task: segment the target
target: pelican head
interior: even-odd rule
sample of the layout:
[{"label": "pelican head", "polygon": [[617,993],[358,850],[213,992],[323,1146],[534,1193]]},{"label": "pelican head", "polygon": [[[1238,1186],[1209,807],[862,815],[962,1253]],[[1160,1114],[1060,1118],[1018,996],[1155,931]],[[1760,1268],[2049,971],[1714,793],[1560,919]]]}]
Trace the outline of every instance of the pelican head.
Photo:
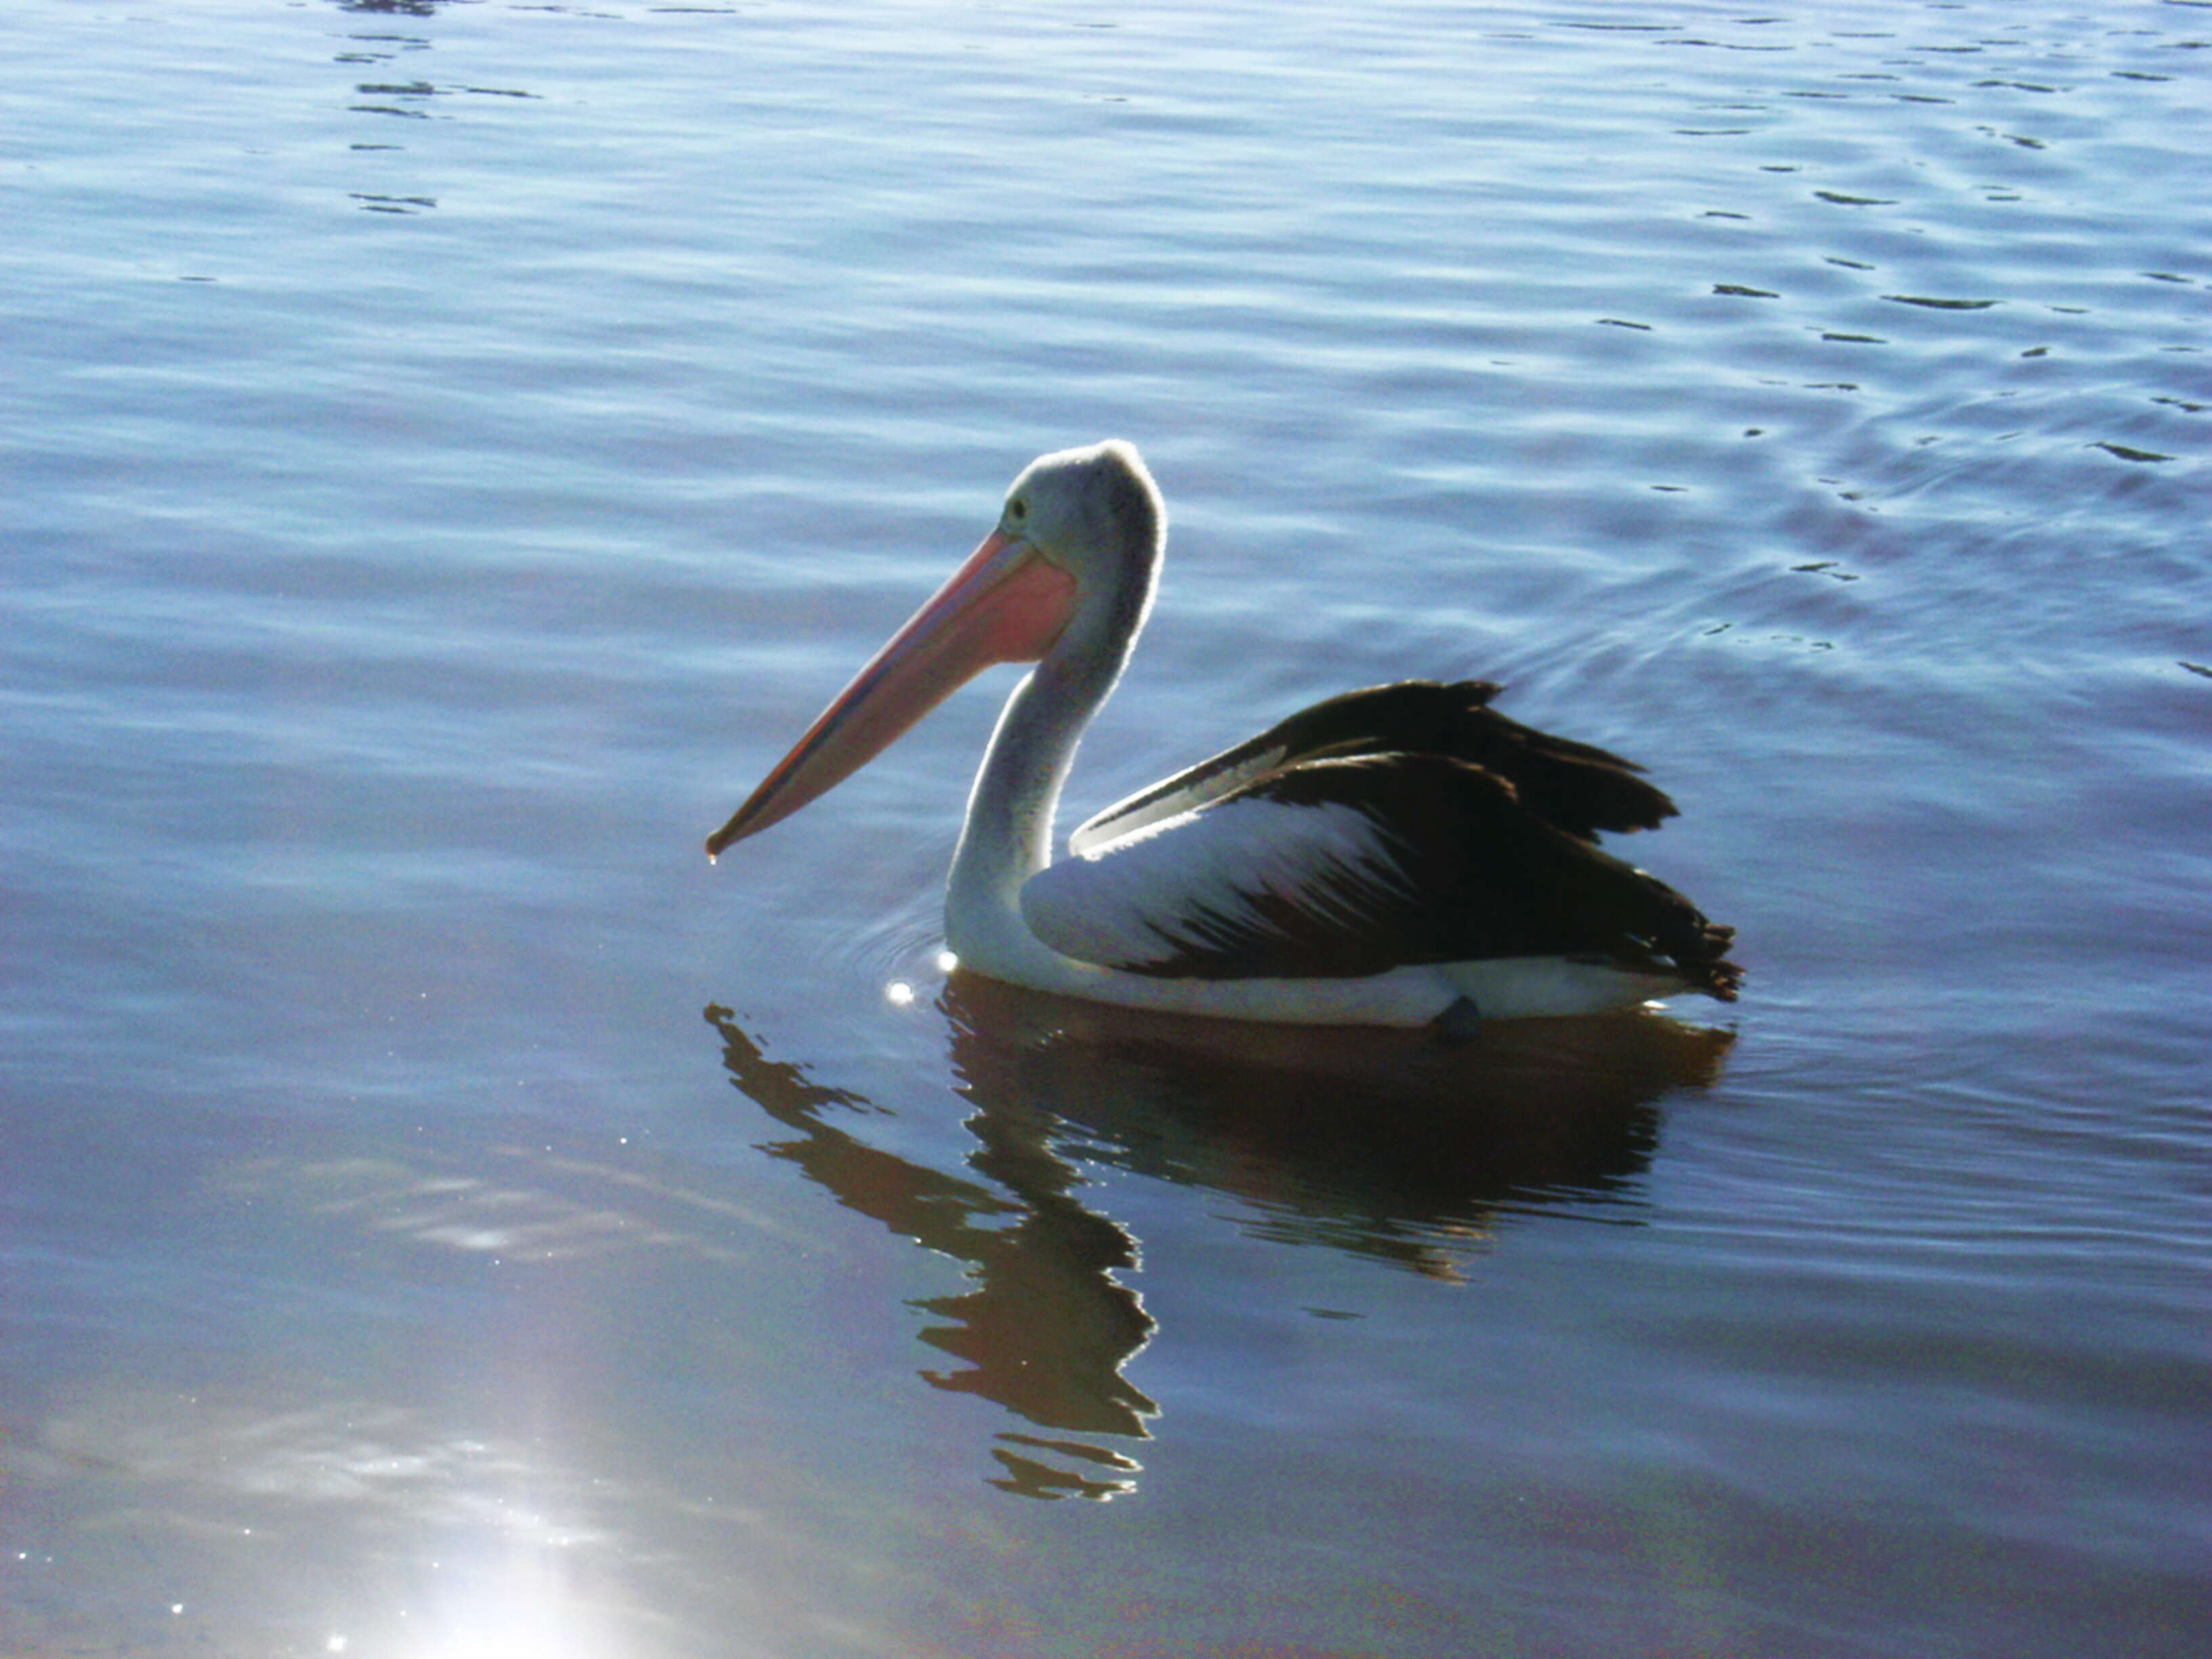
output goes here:
[{"label": "pelican head", "polygon": [[1102,668],[1107,685],[1117,675],[1148,611],[1166,532],[1161,495],[1133,445],[1115,440],[1040,457],[1010,486],[996,527],[945,583],[871,659],[726,824],[705,843],[710,856],[787,817],[865,765],[977,672],[997,663],[1066,660]]},{"label": "pelican head", "polygon": [[1042,456],[1025,467],[1008,489],[998,533],[1025,542],[1044,557],[1073,574],[1090,592],[1112,587],[1119,570],[1103,568],[1144,559],[1156,563],[1164,548],[1166,519],[1163,498],[1136,448],[1124,440],[1113,440]]}]

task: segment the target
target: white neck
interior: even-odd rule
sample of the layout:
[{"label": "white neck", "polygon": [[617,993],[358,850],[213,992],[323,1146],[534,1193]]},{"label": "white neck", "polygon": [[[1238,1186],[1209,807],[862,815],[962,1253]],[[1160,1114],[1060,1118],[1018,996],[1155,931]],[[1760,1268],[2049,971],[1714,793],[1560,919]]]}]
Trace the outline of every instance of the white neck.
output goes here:
[{"label": "white neck", "polygon": [[1110,674],[1092,684],[1053,672],[1049,662],[1026,677],[1008,697],[978,770],[949,879],[946,912],[948,944],[955,952],[979,967],[977,931],[1019,923],[1018,895],[1022,884],[1050,863],[1056,805],[1081,736],[1113,683]]},{"label": "white neck", "polygon": [[1094,594],[1050,653],[1008,697],[979,768],[948,882],[946,919],[947,945],[969,965],[984,971],[1012,951],[1037,948],[1020,917],[1020,886],[1051,862],[1054,823],[1059,798],[1082,735],[1118,681],[1150,605],[1152,562],[1139,565],[1135,592]]}]

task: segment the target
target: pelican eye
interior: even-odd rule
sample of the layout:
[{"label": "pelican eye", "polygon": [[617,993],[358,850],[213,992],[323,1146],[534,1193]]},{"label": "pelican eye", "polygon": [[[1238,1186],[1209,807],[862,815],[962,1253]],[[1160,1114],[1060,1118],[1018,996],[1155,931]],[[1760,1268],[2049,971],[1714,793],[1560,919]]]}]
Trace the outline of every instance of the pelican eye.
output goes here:
[{"label": "pelican eye", "polygon": [[1018,525],[1025,520],[1027,510],[1026,503],[1022,498],[1015,497],[1009,501],[1007,510],[1009,518]]}]

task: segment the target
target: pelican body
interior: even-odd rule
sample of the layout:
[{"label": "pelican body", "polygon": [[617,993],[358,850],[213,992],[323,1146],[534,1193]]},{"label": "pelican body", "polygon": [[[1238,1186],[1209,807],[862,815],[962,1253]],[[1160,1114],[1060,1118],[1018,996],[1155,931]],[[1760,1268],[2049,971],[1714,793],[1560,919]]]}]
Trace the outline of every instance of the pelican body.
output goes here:
[{"label": "pelican body", "polygon": [[1166,539],[1164,501],[1134,447],[1116,441],[1040,457],[1013,482],[994,532],[860,672],[707,846],[710,856],[789,816],[860,769],[980,670],[1000,662],[1036,663],[1006,702],[976,776],[947,887],[946,943],[968,970],[1015,985],[1122,1006],[1255,1021],[1455,1028],[1478,1019],[1593,1012],[1692,990],[1732,1001],[1742,973],[1725,955],[1733,935],[1669,887],[1598,848],[1598,833],[1655,828],[1676,809],[1629,761],[1522,726],[1490,708],[1497,685],[1409,682],[1353,691],[1318,704],[1097,814],[1072,833],[1067,859],[1050,857],[1054,811],[1081,735],[1120,678],[1152,604]]}]

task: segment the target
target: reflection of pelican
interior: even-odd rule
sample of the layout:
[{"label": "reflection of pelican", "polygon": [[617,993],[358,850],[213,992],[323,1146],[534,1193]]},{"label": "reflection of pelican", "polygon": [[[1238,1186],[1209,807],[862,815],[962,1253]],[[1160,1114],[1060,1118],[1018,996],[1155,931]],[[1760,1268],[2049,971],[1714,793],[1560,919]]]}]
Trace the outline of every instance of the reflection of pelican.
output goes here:
[{"label": "reflection of pelican", "polygon": [[1320,1243],[1443,1279],[1502,1212],[1605,1195],[1643,1170],[1657,1135],[1656,1100],[1669,1089],[1710,1083],[1732,1038],[1643,1013],[1517,1023],[1447,1048],[1413,1033],[1285,1030],[1139,1012],[1037,994],[962,973],[945,991],[958,1090],[978,1108],[966,1124],[978,1143],[958,1175],[925,1167],[873,1145],[837,1119],[875,1110],[867,1101],[766,1058],[726,1008],[708,1008],[735,1086],[798,1137],[769,1146],[848,1207],[968,1267],[969,1289],[918,1304],[943,1321],[921,1337],[969,1369],[923,1374],[934,1386],[991,1399],[1043,1432],[999,1434],[1002,1487],[1035,1496],[1111,1496],[1131,1488],[1139,1470],[1132,1453],[1160,1408],[1121,1372],[1152,1336],[1154,1323],[1121,1275],[1135,1267],[1137,1243],[1121,1224],[1082,1203],[1085,1164],[1229,1194],[1250,1209],[1255,1233],[1288,1243]]},{"label": "reflection of pelican", "polygon": [[1710,1085],[1734,1039],[1646,1012],[1522,1021],[1486,1026],[1466,1042],[1444,1047],[1413,1032],[1249,1026],[1121,1009],[1038,994],[961,972],[948,983],[943,1005],[953,1022],[953,1059],[967,1094],[1043,1117],[1055,1142],[1079,1146],[1086,1158],[1144,1174],[1225,1192],[1253,1205],[1262,1235],[1396,1261],[1435,1278],[1456,1279],[1455,1255],[1468,1242],[1486,1237],[1500,1212],[1610,1194],[1644,1170],[1657,1138],[1657,1099],[1672,1089]]},{"label": "reflection of pelican", "polygon": [[[967,1160],[976,1179],[946,1175],[877,1147],[827,1120],[829,1112],[871,1109],[862,1097],[810,1081],[797,1067],[766,1059],[728,1009],[709,1006],[705,1014],[724,1041],[724,1061],[738,1089],[800,1137],[766,1149],[796,1165],[848,1206],[939,1254],[969,1265],[972,1290],[916,1304],[948,1322],[923,1330],[923,1341],[967,1363],[968,1370],[921,1373],[935,1387],[989,1398],[1049,1434],[1001,1433],[994,1452],[1006,1473],[994,1484],[1026,1495],[1109,1498],[1131,1489],[1139,1466],[1125,1452],[1096,1443],[1096,1437],[1140,1441],[1158,1407],[1120,1374],[1121,1366],[1142,1346],[1153,1325],[1133,1291],[1112,1275],[1135,1264],[1134,1243],[1112,1221],[1086,1210],[1070,1194],[1079,1179],[1023,1113],[987,1110],[970,1124],[984,1145]],[[1039,1451],[1077,1468],[1048,1466]]]},{"label": "reflection of pelican", "polygon": [[1583,1013],[1691,989],[1732,1000],[1741,970],[1724,957],[1732,934],[1657,880],[1596,849],[1596,832],[1654,827],[1674,808],[1619,757],[1522,727],[1486,708],[1497,687],[1405,683],[1328,701],[1093,817],[1071,837],[1071,859],[1050,865],[1051,821],[1078,740],[1121,674],[1149,609],[1165,541],[1164,507],[1135,449],[1118,441],[1040,458],[1012,485],[996,531],[860,673],[707,846],[712,854],[797,811],[876,756],[975,672],[998,661],[1038,662],[1008,700],[977,777],[948,888],[946,939],[967,968],[1000,981],[1123,1006],[1285,1023],[1468,1026],[1480,1016]]}]

